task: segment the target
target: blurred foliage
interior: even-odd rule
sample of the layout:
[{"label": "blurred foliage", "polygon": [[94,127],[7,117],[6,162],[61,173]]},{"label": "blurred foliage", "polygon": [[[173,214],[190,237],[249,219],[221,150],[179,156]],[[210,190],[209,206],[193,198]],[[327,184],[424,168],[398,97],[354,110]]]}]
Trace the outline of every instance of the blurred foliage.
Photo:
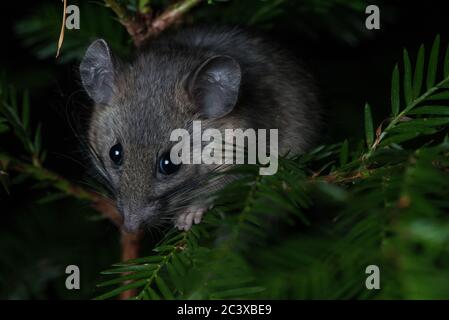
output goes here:
[{"label": "blurred foliage", "polygon": [[[13,212],[13,216],[9,217],[7,208],[2,208],[4,223],[8,225],[8,230],[0,232],[0,249],[2,253],[0,260],[0,299],[39,299],[46,298],[73,299],[93,296],[94,292],[91,284],[98,281],[99,265],[105,265],[112,262],[113,256],[118,256],[118,241],[115,230],[109,226],[109,222],[92,222],[85,218],[95,214],[86,206],[72,200],[63,200],[39,203],[40,194],[33,197],[24,198],[21,205]],[[79,265],[81,272],[81,289],[68,291],[65,287],[66,274],[65,269],[69,264]]]},{"label": "blurred foliage", "polygon": [[[42,143],[41,124],[38,124],[36,129],[34,131],[30,126],[30,104],[28,91],[24,93],[21,98],[21,104],[19,107],[19,103],[14,87],[7,87],[4,85],[5,79],[0,85],[0,100],[3,104],[0,108],[0,133],[6,132],[9,128],[9,127],[13,129],[15,135],[21,143],[24,149],[30,156],[34,164],[38,166],[45,160],[45,151],[42,150]],[[3,131],[2,129],[1,124],[3,124]]]},{"label": "blurred foliage", "polygon": [[[94,40],[98,38],[102,38],[106,39],[111,47],[119,54],[126,56],[131,48],[131,41],[125,30],[116,19],[113,13],[100,2],[84,2],[79,4],[80,12],[80,30],[65,30],[65,36],[61,55],[56,61],[61,64],[80,60],[84,53],[87,46]],[[54,58],[56,54],[56,49],[61,23],[62,3],[59,7],[51,3],[45,3],[37,8],[36,12],[17,23],[15,28],[17,33],[23,40],[24,46],[30,47],[35,55],[40,59]]]},{"label": "blurred foliage", "polygon": [[194,13],[198,22],[210,23],[211,20],[217,23],[223,23],[252,26],[268,30],[274,27],[282,27],[286,30],[292,29],[297,30],[306,37],[318,41],[324,34],[350,44],[355,44],[360,38],[368,36],[367,30],[359,20],[369,2],[364,0],[309,0],[303,1],[281,0],[220,1],[214,0],[212,6],[206,6]]},{"label": "blurred foliage", "polygon": [[[309,0],[300,2],[289,0],[247,0],[243,1],[221,0],[213,0],[201,6],[188,17],[191,23],[208,23],[253,26],[264,29],[271,29],[274,25],[297,29],[307,37],[317,40],[325,34],[351,44],[357,43],[360,38],[368,36],[368,32],[360,20],[367,4],[366,0],[352,0],[348,1],[340,0]],[[116,19],[111,11],[100,1],[88,3],[84,2],[79,5],[82,27],[78,30],[66,30],[66,33],[61,56],[57,61],[63,63],[81,59],[87,45],[96,38],[105,38],[113,49],[121,55],[128,55],[131,43],[124,29]],[[52,4],[46,4],[38,8],[35,13],[17,23],[16,31],[23,40],[24,46],[32,48],[37,58],[44,59],[54,57],[61,21],[61,9]],[[131,12],[146,12],[150,10],[158,12],[165,5],[170,1],[144,1],[139,0],[123,1],[118,2]]]},{"label": "blurred foliage", "polygon": [[[99,233],[95,230],[98,226],[92,220],[98,220],[97,214],[84,203],[68,200],[64,192],[56,190],[55,176],[42,166],[47,154],[42,148],[42,125],[32,126],[30,101],[28,93],[18,94],[14,87],[6,84],[6,79],[0,82],[0,128],[1,140],[14,137],[20,147],[13,158],[4,147],[0,145],[0,186],[9,193],[10,188],[16,190],[23,186],[28,189],[12,214],[7,205],[7,201],[1,203],[2,218],[7,229],[0,232],[0,249],[2,253],[0,260],[0,298],[17,299],[39,299],[45,297],[54,297],[71,299],[92,295],[92,289],[88,284],[95,281],[98,270],[93,270],[87,257],[108,263],[111,258],[111,251],[102,251],[103,246],[112,251],[117,241],[114,230],[106,226],[102,227],[103,232]],[[83,269],[82,291],[68,291],[65,287],[65,268],[70,261]],[[79,230],[85,231],[91,227],[91,239],[81,242]],[[65,181],[60,180],[61,188],[70,187]],[[16,166],[17,173],[10,172],[11,166]],[[98,246],[95,251],[91,251],[94,246]],[[85,259],[79,260],[81,253]],[[4,200],[9,200],[7,196]]]}]

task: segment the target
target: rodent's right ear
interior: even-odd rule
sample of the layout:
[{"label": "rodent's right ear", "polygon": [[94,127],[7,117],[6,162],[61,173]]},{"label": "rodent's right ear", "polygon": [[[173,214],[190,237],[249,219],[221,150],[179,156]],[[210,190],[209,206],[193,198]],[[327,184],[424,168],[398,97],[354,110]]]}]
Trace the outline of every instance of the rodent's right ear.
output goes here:
[{"label": "rodent's right ear", "polygon": [[208,119],[216,119],[225,116],[233,110],[237,102],[241,85],[242,71],[238,62],[233,58],[229,56],[213,56],[202,63],[193,73],[188,79],[187,89],[194,102],[197,106],[200,113]]},{"label": "rodent's right ear", "polygon": [[82,60],[79,68],[81,80],[84,87],[89,96],[93,99],[96,104],[107,104],[111,99],[114,89],[114,69],[113,58],[109,47],[105,40],[101,39],[97,39],[88,47],[84,57]]}]

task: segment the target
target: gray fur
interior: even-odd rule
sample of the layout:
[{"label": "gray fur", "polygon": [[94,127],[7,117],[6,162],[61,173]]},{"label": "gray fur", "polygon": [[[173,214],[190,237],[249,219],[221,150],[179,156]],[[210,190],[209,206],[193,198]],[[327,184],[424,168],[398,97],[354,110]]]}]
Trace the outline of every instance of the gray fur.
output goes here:
[{"label": "gray fur", "polygon": [[[170,133],[177,128],[190,128],[192,120],[203,119],[203,130],[207,128],[279,128],[279,153],[302,153],[316,141],[320,119],[318,104],[312,80],[287,53],[259,37],[250,35],[239,29],[204,29],[187,29],[178,32],[164,34],[139,53],[133,62],[126,64],[111,56],[108,62],[108,48],[95,42],[89,48],[80,68],[82,82],[87,92],[96,104],[89,127],[89,141],[96,155],[94,159],[98,170],[113,188],[119,209],[123,215],[126,230],[134,231],[145,224],[152,225],[174,219],[194,202],[198,202],[198,196],[221,187],[226,181],[221,179],[215,180],[206,185],[204,177],[213,167],[205,165],[183,165],[177,173],[165,177],[157,171],[157,161],[160,155],[171,148]],[[212,94],[212,98],[199,100],[192,92],[199,71],[212,57],[227,57],[205,71],[228,73],[222,86],[225,91],[217,93],[201,82],[196,83],[205,94]],[[117,168],[109,159],[109,149],[119,141],[125,150],[123,165]],[[211,100],[214,107],[207,110]]]}]

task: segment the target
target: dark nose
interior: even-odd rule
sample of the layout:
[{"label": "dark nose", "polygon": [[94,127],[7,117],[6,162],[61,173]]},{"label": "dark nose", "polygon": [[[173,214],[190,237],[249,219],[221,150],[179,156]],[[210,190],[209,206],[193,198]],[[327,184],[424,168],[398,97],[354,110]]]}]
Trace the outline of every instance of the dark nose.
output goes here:
[{"label": "dark nose", "polygon": [[138,214],[129,212],[124,212],[123,215],[124,218],[122,227],[126,232],[131,233],[136,233],[140,230],[142,222],[140,219]]},{"label": "dark nose", "polygon": [[123,218],[123,224],[122,228],[129,233],[136,233],[142,228],[144,224],[150,223],[155,216],[156,212],[155,213],[155,208],[151,205],[134,207],[132,206],[125,205],[123,206],[119,206],[119,210],[121,211]]}]

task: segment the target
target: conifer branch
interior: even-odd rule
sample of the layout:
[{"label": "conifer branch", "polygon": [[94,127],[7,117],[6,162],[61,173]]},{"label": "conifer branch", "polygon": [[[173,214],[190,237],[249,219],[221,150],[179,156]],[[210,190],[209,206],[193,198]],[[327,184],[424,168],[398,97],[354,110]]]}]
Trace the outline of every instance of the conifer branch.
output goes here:
[{"label": "conifer branch", "polygon": [[115,0],[104,0],[106,5],[114,11],[120,22],[126,29],[130,35],[136,47],[140,47],[150,39],[157,37],[162,32],[174,24],[180,21],[184,15],[186,13],[201,2],[201,0],[181,0],[168,7],[160,14],[156,15],[153,10],[147,8],[145,11],[138,11],[134,14],[130,13],[126,8],[121,5]]},{"label": "conifer branch", "polygon": [[77,199],[84,201],[89,201],[95,209],[105,217],[109,219],[118,227],[123,223],[120,215],[117,211],[114,203],[102,195],[91,191],[89,191],[80,186],[75,184],[56,173],[53,172],[39,165],[28,163],[10,156],[5,153],[0,153],[0,164],[4,171],[13,171],[24,174],[38,181],[50,183],[49,185],[62,192]]}]

